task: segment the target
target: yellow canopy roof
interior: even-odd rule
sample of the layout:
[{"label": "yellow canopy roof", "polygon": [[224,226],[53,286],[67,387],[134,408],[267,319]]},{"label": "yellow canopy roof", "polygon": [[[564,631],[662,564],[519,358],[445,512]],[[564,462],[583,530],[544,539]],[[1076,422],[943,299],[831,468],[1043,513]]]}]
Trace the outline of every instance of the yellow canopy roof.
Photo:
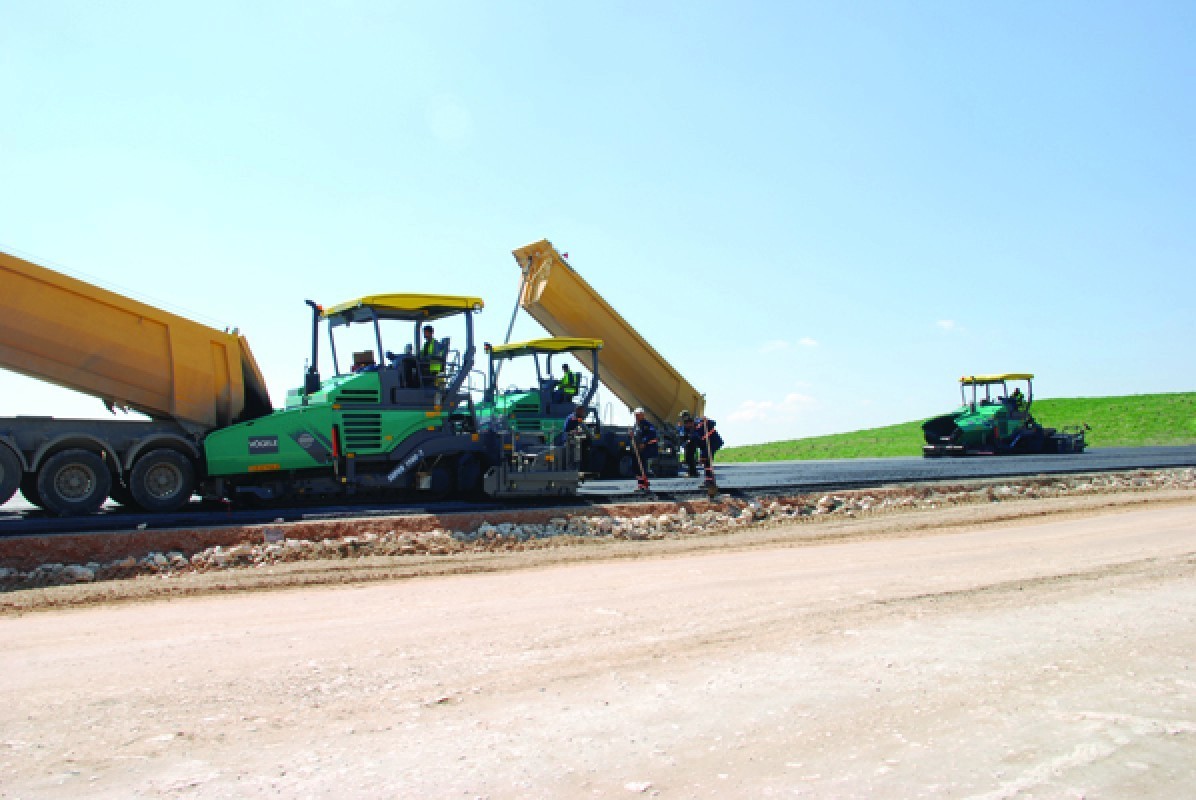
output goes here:
[{"label": "yellow canopy roof", "polygon": [[483,299],[475,297],[425,294],[382,294],[361,297],[324,309],[322,313],[324,318],[338,317],[347,322],[365,321],[374,318],[420,321],[437,319],[471,310],[481,310],[484,306]]},{"label": "yellow canopy roof", "polygon": [[964,385],[989,384],[1012,380],[1032,380],[1034,376],[1028,373],[1006,373],[1002,374],[964,376],[960,378],[960,383]]},{"label": "yellow canopy roof", "polygon": [[580,350],[594,350],[603,348],[603,341],[599,339],[570,337],[550,337],[510,343],[501,345],[493,345],[490,349],[492,356],[498,358],[509,358],[536,353],[559,353]]}]

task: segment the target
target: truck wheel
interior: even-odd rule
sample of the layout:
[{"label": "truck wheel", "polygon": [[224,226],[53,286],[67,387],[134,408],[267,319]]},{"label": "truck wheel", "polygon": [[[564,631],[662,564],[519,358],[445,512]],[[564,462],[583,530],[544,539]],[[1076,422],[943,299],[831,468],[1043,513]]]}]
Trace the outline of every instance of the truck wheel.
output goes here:
[{"label": "truck wheel", "polygon": [[0,505],[6,503],[13,497],[20,485],[23,472],[18,458],[8,446],[0,443]]},{"label": "truck wheel", "polygon": [[111,475],[106,464],[100,456],[90,451],[79,449],[68,449],[55,454],[44,462],[37,474],[37,492],[47,511],[63,516],[91,513],[99,509],[107,498],[111,483]]},{"label": "truck wheel", "polygon": [[194,469],[189,459],[176,451],[168,449],[156,449],[147,453],[137,460],[129,474],[128,488],[134,502],[147,512],[164,513],[178,510],[189,502],[195,486]]}]

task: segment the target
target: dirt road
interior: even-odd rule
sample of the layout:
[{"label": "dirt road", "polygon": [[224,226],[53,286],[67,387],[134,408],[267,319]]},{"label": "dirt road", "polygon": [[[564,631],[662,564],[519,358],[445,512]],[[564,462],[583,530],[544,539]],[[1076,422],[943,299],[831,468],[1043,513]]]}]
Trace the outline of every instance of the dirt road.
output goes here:
[{"label": "dirt road", "polygon": [[204,797],[553,798],[564,797],[1173,798],[1189,795],[1196,782],[1196,500],[1188,498],[1011,523],[986,520],[987,508],[966,509],[940,524],[845,527],[842,537],[799,544],[785,528],[687,553],[639,542],[644,558],[552,563],[497,573],[426,577],[351,587],[280,590],[30,613],[0,618],[0,797]]}]

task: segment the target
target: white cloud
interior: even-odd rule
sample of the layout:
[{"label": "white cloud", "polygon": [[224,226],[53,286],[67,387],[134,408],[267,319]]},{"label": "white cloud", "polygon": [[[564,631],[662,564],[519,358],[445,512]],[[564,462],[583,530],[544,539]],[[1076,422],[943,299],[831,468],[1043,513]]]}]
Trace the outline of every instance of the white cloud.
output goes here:
[{"label": "white cloud", "polygon": [[963,329],[953,320],[945,319],[936,321],[936,326],[945,331],[951,332],[952,331],[959,331]]},{"label": "white cloud", "polygon": [[783,407],[795,410],[810,407],[816,405],[817,401],[811,396],[795,392],[791,392],[785,396]]},{"label": "white cloud", "polygon": [[780,401],[765,400],[761,401],[751,400],[743,400],[738,407],[728,415],[729,420],[737,422],[758,422],[765,421],[778,422],[795,420],[806,410],[817,406],[817,400],[811,396],[792,391]]},{"label": "white cloud", "polygon": [[759,401],[745,400],[732,412],[728,416],[730,420],[745,422],[762,421],[768,419],[775,404],[771,401]]},{"label": "white cloud", "polygon": [[798,340],[798,344],[803,347],[810,347],[808,348],[816,347],[819,345],[818,341],[810,337],[803,337]]}]

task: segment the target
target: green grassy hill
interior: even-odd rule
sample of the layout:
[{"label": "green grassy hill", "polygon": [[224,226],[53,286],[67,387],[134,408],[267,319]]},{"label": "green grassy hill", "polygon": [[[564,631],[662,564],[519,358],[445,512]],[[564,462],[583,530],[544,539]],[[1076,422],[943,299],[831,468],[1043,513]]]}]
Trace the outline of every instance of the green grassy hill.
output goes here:
[{"label": "green grassy hill", "polygon": [[[1035,401],[1032,409],[1036,419],[1045,426],[1056,427],[1084,422],[1092,428],[1087,435],[1089,446],[1101,447],[1196,444],[1196,392],[1096,398],[1044,399]],[[779,442],[724,448],[718,455],[717,460],[728,462],[822,459],[920,455],[923,442],[921,427],[923,419],[879,428]]]}]

